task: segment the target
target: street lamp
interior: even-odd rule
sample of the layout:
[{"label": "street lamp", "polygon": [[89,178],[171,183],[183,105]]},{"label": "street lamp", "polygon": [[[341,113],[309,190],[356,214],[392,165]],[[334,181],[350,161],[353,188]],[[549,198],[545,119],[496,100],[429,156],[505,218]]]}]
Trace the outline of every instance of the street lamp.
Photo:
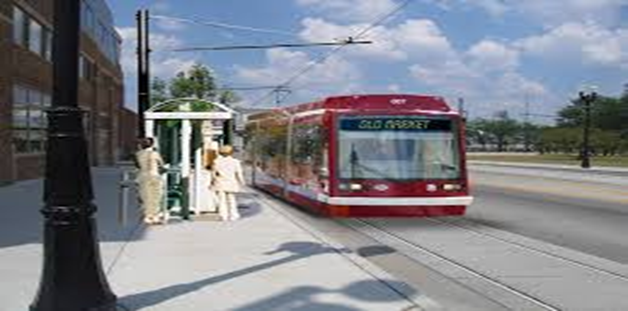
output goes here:
[{"label": "street lamp", "polygon": [[78,90],[78,71],[81,0],[56,0],[54,4],[53,79],[53,105],[47,112],[49,122],[44,191],[44,206],[41,211],[44,216],[44,238],[43,268],[37,295],[30,307],[30,311],[81,311],[88,310],[111,311],[116,310],[116,296],[111,292],[102,268],[96,234],[94,215],[97,208],[92,202],[93,194],[87,148],[87,142],[84,135],[82,122],[83,112],[77,105]]},{"label": "street lamp", "polygon": [[591,105],[597,98],[597,94],[594,87],[592,87],[588,90],[579,92],[579,98],[585,104],[584,115],[583,138],[583,142],[581,154],[581,168],[590,168],[590,148],[589,144],[590,128],[590,117]]}]

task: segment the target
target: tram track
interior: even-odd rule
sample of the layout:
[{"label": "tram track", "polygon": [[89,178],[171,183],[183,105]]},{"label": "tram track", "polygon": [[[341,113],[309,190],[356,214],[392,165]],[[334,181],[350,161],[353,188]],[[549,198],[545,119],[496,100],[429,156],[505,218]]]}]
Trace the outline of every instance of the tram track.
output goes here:
[{"label": "tram track", "polygon": [[[366,259],[395,275],[439,301],[446,310],[519,310],[523,311],[572,310],[627,310],[628,304],[622,298],[628,296],[628,266],[621,263],[505,230],[473,220],[461,218],[421,218],[409,219],[365,218],[323,219],[302,213],[286,204],[274,202],[277,207],[315,227]],[[367,253],[363,250],[382,245],[377,250],[388,249],[384,252]]]},{"label": "tram track", "polygon": [[[384,229],[379,226],[367,221],[360,219],[354,220],[355,221],[376,231],[402,243],[407,246],[422,253],[438,259],[458,268],[498,288],[537,306],[543,310],[558,311],[562,311],[563,309],[548,303],[539,298],[517,289],[488,275],[459,262],[438,253],[426,247],[419,245],[404,237]],[[357,231],[364,232],[364,230],[349,223],[346,223]],[[488,299],[494,300],[493,298],[485,296]]]},{"label": "tram track", "polygon": [[[628,275],[606,269],[590,264],[568,258],[565,256],[550,252],[515,241],[478,230],[474,229],[467,225],[463,225],[444,220],[443,219],[429,218],[428,221],[444,224],[471,232],[480,236],[488,237],[501,242],[530,251],[558,260],[572,264],[589,270],[595,272],[608,275],[622,280],[628,282]],[[464,220],[465,222],[469,222],[476,226],[488,228],[492,230],[500,230],[471,220]]]},{"label": "tram track", "polygon": [[[585,310],[576,304],[578,293],[589,297],[603,297],[606,290],[597,286],[606,284],[604,288],[614,287],[618,292],[625,292],[628,287],[628,267],[622,264],[555,245],[532,239],[466,219],[426,218],[419,220],[428,231],[419,229],[408,231],[409,226],[404,226],[405,221],[378,219],[356,219],[343,222],[356,230],[392,247],[421,264],[428,265],[438,272],[477,292],[485,292],[487,299],[496,300],[514,310],[531,310],[530,305],[523,307],[518,303],[512,303],[512,299],[504,297],[509,294],[535,306],[538,310]],[[523,264],[524,275],[512,274],[518,269],[511,269],[506,265],[490,266],[498,258],[508,258],[501,251],[509,249],[505,253],[515,253],[522,257],[536,258],[533,262],[541,261],[546,263],[545,268],[531,265],[526,266],[522,261],[513,261],[513,266]],[[474,240],[473,245],[457,244],[461,248],[476,249],[483,247],[487,250],[486,254],[462,251],[454,249],[447,239],[451,241],[455,236],[466,241]],[[575,295],[565,296],[551,290],[558,288],[572,288]],[[550,289],[545,291],[531,285],[530,280],[539,284],[549,283],[543,288]],[[443,240],[435,239],[434,232],[447,232],[447,237],[443,236]],[[598,305],[593,298],[589,304]],[[613,300],[621,299],[618,294]],[[417,224],[417,228],[421,228],[421,224]]]}]

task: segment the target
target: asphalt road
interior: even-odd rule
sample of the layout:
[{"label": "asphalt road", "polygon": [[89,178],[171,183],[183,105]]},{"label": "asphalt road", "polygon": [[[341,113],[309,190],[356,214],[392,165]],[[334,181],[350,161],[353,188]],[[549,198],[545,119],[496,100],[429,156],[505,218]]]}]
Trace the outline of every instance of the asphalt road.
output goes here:
[{"label": "asphalt road", "polygon": [[628,181],[623,186],[615,182],[606,184],[604,176],[589,178],[572,178],[566,174],[557,173],[548,175],[541,170],[527,169],[523,175],[521,171],[504,168],[473,167],[470,174],[475,201],[464,218],[486,225],[594,255],[621,263],[628,263]]}]

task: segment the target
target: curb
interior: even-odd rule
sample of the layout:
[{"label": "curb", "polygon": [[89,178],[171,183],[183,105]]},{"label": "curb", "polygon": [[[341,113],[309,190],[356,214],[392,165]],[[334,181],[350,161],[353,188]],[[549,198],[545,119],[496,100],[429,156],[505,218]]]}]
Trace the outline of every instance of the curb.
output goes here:
[{"label": "curb", "polygon": [[[343,257],[361,269],[375,279],[381,282],[392,289],[409,302],[413,304],[419,310],[430,311],[443,310],[441,306],[432,299],[422,296],[416,297],[414,293],[407,292],[407,289],[388,282],[385,280],[399,280],[386,271],[358,255],[354,253],[337,252],[337,254]],[[263,195],[258,199],[280,215],[300,228],[322,243],[327,245],[334,249],[342,250],[345,246],[328,237],[318,229],[308,224],[304,221],[284,211],[264,193],[260,193]],[[403,310],[417,310],[411,306],[410,309]],[[258,192],[256,189],[248,188],[253,191]]]},{"label": "curb", "polygon": [[489,161],[479,160],[469,160],[468,163],[472,165],[498,166],[503,167],[526,168],[532,168],[562,171],[566,171],[582,173],[590,173],[600,175],[620,176],[624,177],[628,176],[628,168],[614,167],[598,167],[586,169],[577,166],[569,165],[559,165],[536,163],[508,162]]}]

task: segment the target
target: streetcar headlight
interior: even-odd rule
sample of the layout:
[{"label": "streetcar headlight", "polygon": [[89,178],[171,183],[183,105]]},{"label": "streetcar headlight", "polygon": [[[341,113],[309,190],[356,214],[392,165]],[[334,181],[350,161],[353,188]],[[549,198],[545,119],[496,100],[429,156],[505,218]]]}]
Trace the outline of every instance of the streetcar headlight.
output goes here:
[{"label": "streetcar headlight", "polygon": [[345,183],[341,183],[338,185],[338,189],[341,190],[349,190],[349,184]]},{"label": "streetcar headlight", "polygon": [[458,184],[444,184],[443,186],[443,190],[448,191],[455,191],[460,190],[462,189],[462,185]]},{"label": "streetcar headlight", "polygon": [[350,187],[350,190],[356,191],[364,189],[362,188],[364,187],[360,184],[355,183],[351,183],[349,187]]}]

